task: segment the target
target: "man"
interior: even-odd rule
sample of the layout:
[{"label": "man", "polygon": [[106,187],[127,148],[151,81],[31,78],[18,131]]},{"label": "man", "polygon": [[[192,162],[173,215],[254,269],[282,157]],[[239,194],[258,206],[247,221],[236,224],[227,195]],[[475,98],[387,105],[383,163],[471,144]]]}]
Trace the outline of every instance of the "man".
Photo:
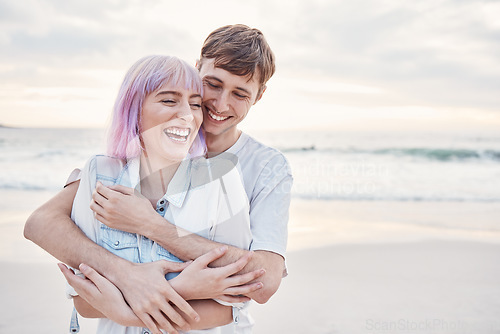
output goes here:
[{"label": "man", "polygon": [[[204,85],[203,112],[203,127],[208,150],[213,154],[227,152],[238,156],[245,188],[250,204],[250,221],[253,240],[250,248],[254,253],[250,261],[240,273],[247,273],[260,268],[265,268],[265,274],[258,279],[264,284],[261,288],[246,295],[260,303],[265,303],[278,289],[284,270],[284,256],[286,245],[288,213],[292,178],[289,166],[283,155],[277,151],[259,143],[239,130],[237,126],[247,115],[252,105],[259,101],[266,89],[265,84],[275,72],[274,56],[261,31],[242,25],[232,25],[217,29],[208,36],[203,46],[198,66]],[[148,327],[153,328],[152,317],[159,324],[161,295],[168,300],[171,292],[164,278],[165,269],[151,264],[137,265],[118,258],[86,238],[70,219],[71,205],[79,184],[75,181],[36,211],[28,220],[25,227],[25,236],[65,263],[77,268],[82,262],[90,265],[120,289],[128,303],[137,315]],[[179,258],[185,261],[195,259],[222,246],[194,234],[179,236],[177,229],[151,210],[129,209],[138,199],[102,186],[95,189],[98,199],[93,207],[98,219],[110,227],[141,234],[155,241]],[[211,264],[215,266],[223,266],[234,263],[249,251],[229,246],[223,256]],[[240,318],[235,318],[239,326],[251,327],[251,321],[244,312]],[[227,296],[227,301],[238,301],[242,298]]]}]

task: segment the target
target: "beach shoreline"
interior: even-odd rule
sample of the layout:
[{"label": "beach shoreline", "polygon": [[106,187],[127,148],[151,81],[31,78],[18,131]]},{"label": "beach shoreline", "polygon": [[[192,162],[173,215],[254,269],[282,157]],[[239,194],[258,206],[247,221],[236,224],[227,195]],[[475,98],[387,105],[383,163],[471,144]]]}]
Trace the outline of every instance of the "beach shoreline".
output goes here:
[{"label": "beach shoreline", "polygon": [[[500,325],[496,317],[500,312],[500,287],[497,283],[500,279],[500,232],[496,222],[500,209],[497,203],[334,201],[293,199],[291,204],[287,261],[289,276],[283,279],[280,289],[266,305],[252,305],[251,312],[256,321],[254,333],[260,334],[285,332],[332,333],[354,334],[361,333],[498,333]],[[31,212],[53,194],[16,191],[3,191],[0,218],[0,231],[6,238],[0,249],[2,272],[0,293],[2,297],[0,332],[15,332],[60,333],[67,332],[72,305],[64,296],[64,280],[56,266],[57,260],[24,238],[22,234],[24,222]],[[81,319],[82,334],[95,332],[95,320]],[[21,198],[31,198],[29,202],[22,202]]]}]

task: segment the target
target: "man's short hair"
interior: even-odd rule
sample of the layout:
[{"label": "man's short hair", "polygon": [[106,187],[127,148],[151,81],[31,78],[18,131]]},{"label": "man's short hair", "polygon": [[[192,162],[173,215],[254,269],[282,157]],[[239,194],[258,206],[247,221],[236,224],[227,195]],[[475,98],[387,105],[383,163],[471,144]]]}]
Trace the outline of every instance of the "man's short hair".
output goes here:
[{"label": "man's short hair", "polygon": [[260,30],[241,24],[223,26],[213,31],[206,39],[202,47],[199,65],[201,67],[204,59],[214,59],[214,67],[221,68],[233,74],[240,76],[248,76],[250,81],[257,74],[257,79],[260,85],[259,94],[267,82],[271,78],[275,71],[275,57],[263,34]]}]

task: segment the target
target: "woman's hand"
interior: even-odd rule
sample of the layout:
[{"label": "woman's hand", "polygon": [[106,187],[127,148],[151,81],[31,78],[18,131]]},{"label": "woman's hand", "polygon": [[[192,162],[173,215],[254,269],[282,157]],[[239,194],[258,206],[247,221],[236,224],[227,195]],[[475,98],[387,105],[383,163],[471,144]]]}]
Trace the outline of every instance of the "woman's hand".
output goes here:
[{"label": "woman's hand", "polygon": [[[172,333],[178,333],[176,329],[189,330],[189,325],[185,320],[171,305],[175,305],[188,316],[198,321],[199,317],[192,307],[176,292],[164,278],[166,272],[183,270],[187,264],[174,263],[166,261],[159,261],[151,263],[133,265],[143,273],[149,272],[153,276],[157,271],[162,278],[161,288],[150,286],[144,287],[144,281],[132,283],[132,295],[127,299],[134,311],[128,305],[119,289],[93,269],[85,265],[81,265],[80,269],[87,279],[79,278],[63,265],[59,265],[71,287],[72,285],[82,298],[108,318],[118,323],[128,326],[135,322],[132,326],[142,326],[149,328],[152,332],[160,334],[159,328]],[[145,292],[155,293],[150,296]],[[129,273],[132,281],[133,274]],[[138,325],[136,317],[140,324]]]},{"label": "woman's hand", "polygon": [[169,281],[174,289],[186,300],[201,299],[218,299],[232,303],[243,302],[251,299],[244,295],[262,288],[264,284],[260,282],[248,283],[265,274],[265,269],[259,269],[245,274],[235,275],[238,272],[242,270],[252,257],[253,252],[249,252],[237,261],[223,267],[213,268],[207,267],[211,262],[223,256],[227,250],[227,246],[215,249],[199,257],[193,262],[176,277]]},{"label": "woman's hand", "polygon": [[144,235],[145,224],[158,215],[153,208],[149,200],[144,197],[134,189],[120,185],[115,185],[107,187],[98,182],[93,192],[90,207],[95,213],[96,219],[109,227],[132,233],[138,233]]},{"label": "woman's hand", "polygon": [[69,284],[73,287],[80,297],[84,299],[90,306],[97,310],[94,314],[100,314],[113,321],[125,326],[144,326],[140,320],[126,303],[120,291],[114,285],[91,268],[82,264],[79,269],[86,274],[87,279],[76,275],[62,263],[59,263],[58,266]]}]

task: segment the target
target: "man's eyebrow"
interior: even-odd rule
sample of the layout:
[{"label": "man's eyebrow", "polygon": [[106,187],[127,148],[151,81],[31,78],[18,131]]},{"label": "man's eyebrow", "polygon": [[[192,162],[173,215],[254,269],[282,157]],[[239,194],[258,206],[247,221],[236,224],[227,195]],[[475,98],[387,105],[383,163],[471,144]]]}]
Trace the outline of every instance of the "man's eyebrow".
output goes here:
[{"label": "man's eyebrow", "polygon": [[[222,84],[224,82],[218,78],[214,76],[206,76],[202,79],[208,79],[217,81],[217,82]],[[251,96],[251,93],[246,89],[242,87],[236,87],[236,89],[241,91]]]},{"label": "man's eyebrow", "polygon": [[203,79],[207,79],[214,80],[220,83],[223,83],[222,80],[214,76],[206,75],[208,76],[203,77]]},{"label": "man's eyebrow", "polygon": [[182,94],[180,92],[176,91],[161,91],[159,92],[155,95],[155,96],[171,94],[178,96],[182,96]]}]

